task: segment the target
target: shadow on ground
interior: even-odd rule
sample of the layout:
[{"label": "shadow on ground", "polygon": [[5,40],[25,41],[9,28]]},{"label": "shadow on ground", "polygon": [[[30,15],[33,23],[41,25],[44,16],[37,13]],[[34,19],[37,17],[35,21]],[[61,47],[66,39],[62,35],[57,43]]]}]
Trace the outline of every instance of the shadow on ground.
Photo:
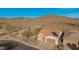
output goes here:
[{"label": "shadow on ground", "polygon": [[78,44],[74,43],[67,43],[67,46],[73,50],[79,50],[79,41]]},{"label": "shadow on ground", "polygon": [[11,40],[0,40],[0,50],[38,50],[38,49],[24,44],[23,43]]}]

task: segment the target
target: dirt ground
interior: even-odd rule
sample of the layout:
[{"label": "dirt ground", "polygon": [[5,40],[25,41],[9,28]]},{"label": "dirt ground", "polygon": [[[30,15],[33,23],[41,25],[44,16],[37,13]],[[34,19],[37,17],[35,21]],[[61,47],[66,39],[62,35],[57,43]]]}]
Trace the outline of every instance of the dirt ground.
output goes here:
[{"label": "dirt ground", "polygon": [[26,40],[26,44],[27,43],[34,45],[43,50],[52,50],[55,45],[55,41],[50,39],[49,39],[47,43],[46,43],[43,41],[38,41],[35,39],[28,39],[30,40]]}]

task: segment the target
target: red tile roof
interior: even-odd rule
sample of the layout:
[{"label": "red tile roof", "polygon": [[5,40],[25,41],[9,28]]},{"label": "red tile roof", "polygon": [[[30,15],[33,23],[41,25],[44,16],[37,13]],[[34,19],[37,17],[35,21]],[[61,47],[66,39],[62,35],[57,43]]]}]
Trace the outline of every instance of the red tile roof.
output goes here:
[{"label": "red tile roof", "polygon": [[39,32],[42,33],[46,36],[50,36],[52,33],[53,32],[59,32],[59,30],[55,30],[49,29],[44,29]]}]

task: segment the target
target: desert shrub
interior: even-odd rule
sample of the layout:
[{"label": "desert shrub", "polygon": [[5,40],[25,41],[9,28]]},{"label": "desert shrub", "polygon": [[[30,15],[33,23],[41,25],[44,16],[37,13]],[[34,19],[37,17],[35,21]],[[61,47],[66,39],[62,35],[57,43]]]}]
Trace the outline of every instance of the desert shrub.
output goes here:
[{"label": "desert shrub", "polygon": [[1,19],[0,24],[6,24],[8,22],[6,20],[2,20]]},{"label": "desert shrub", "polygon": [[25,37],[29,38],[34,35],[33,34],[33,33],[30,27],[21,34],[25,36]]},{"label": "desert shrub", "polygon": [[2,26],[6,24],[6,21],[0,21],[0,29],[1,29],[4,27]]},{"label": "desert shrub", "polygon": [[33,33],[35,34],[33,35],[38,35],[38,34],[42,28],[38,28],[34,29]]},{"label": "desert shrub", "polygon": [[0,24],[0,29],[2,29],[3,28]]},{"label": "desert shrub", "polygon": [[33,30],[34,39],[37,39],[38,35],[38,34],[42,28],[37,28]]}]

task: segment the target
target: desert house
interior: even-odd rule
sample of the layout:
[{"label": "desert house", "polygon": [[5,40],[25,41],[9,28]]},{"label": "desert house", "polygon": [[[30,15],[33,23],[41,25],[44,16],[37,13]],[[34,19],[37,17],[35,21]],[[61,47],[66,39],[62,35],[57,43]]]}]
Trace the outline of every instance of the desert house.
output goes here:
[{"label": "desert house", "polygon": [[[38,40],[42,41],[46,41],[44,42],[47,43],[49,39],[55,40],[55,45],[59,45],[59,40],[62,39],[62,36],[61,36],[63,32],[59,30],[52,30],[48,29],[44,29],[40,31],[38,35]],[[61,38],[60,39],[60,37],[61,37]]]}]

